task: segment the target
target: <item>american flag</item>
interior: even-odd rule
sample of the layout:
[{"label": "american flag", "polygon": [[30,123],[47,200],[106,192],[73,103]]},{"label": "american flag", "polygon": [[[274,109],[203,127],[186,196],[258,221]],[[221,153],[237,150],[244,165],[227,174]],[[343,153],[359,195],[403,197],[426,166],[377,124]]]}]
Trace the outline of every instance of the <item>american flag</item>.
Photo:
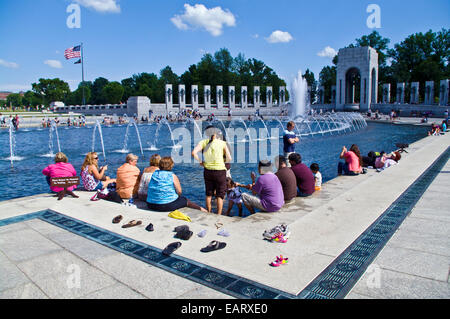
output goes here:
[{"label": "american flag", "polygon": [[66,59],[79,58],[81,57],[81,47],[79,44],[78,46],[72,47],[68,49],[65,50],[64,55]]}]

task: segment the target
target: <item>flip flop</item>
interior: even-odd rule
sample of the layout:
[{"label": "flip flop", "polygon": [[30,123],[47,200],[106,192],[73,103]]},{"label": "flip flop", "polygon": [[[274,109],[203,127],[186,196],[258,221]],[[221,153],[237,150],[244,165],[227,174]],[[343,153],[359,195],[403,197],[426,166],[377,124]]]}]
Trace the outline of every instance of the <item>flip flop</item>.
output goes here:
[{"label": "flip flop", "polygon": [[222,249],[226,247],[226,243],[220,242],[213,240],[208,246],[201,249],[200,251],[203,252],[209,252]]},{"label": "flip flop", "polygon": [[202,238],[206,235],[207,231],[205,229],[201,231],[197,234],[197,236]]},{"label": "flip flop", "polygon": [[230,235],[228,231],[224,229],[223,229],[219,231],[217,235],[223,236],[225,237],[229,237]]},{"label": "flip flop", "polygon": [[154,228],[152,223],[151,223],[144,229],[150,232],[154,231]]},{"label": "flip flop", "polygon": [[175,242],[170,244],[161,252],[165,255],[168,256],[169,256],[183,244],[180,242]]},{"label": "flip flop", "polygon": [[140,225],[142,224],[142,221],[137,221],[133,220],[131,221],[126,224],[121,227],[123,228],[128,228]]},{"label": "flip flop", "polygon": [[219,229],[222,227],[223,227],[223,223],[219,222],[215,223],[216,228]]},{"label": "flip flop", "polygon": [[121,215],[119,215],[115,217],[112,221],[115,225],[116,224],[120,222],[123,218],[123,216]]}]

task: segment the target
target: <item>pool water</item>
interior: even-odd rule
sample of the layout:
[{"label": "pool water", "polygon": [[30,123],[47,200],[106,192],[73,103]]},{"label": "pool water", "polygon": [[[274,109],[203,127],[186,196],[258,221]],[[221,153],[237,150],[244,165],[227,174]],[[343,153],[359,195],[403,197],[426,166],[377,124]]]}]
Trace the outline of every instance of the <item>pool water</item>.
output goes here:
[{"label": "pool water", "polygon": [[[344,145],[350,148],[351,144],[358,144],[363,156],[370,151],[394,151],[396,143],[412,143],[426,136],[427,128],[422,126],[369,123],[366,128],[353,132],[337,135],[318,135],[302,137],[295,150],[302,155],[303,162],[308,166],[314,162],[319,164],[324,182],[336,177],[340,151]],[[21,160],[15,160],[12,168],[10,160],[9,131],[4,129],[0,133],[0,200],[5,200],[48,192],[49,188],[41,171],[48,165],[54,163],[49,148],[49,129],[34,128],[15,132],[15,154]],[[118,126],[102,127],[103,138],[106,156],[106,161],[101,153],[99,165],[108,164],[107,175],[114,178],[117,170],[124,162],[127,153],[133,153],[139,156],[138,167],[142,170],[148,165],[151,155],[158,153],[162,156],[170,156],[174,148],[169,129],[166,125],[160,126],[157,139],[154,140],[158,125],[138,125],[144,156],[142,157],[136,130],[130,126],[127,141],[127,151],[121,151],[125,143],[126,125]],[[79,174],[86,153],[92,150],[94,127],[85,128],[63,127],[58,128],[61,151],[65,153]],[[204,192],[203,169],[192,159],[190,163],[175,164],[173,171],[180,179],[184,196],[204,207]],[[251,183],[250,173],[257,170],[256,160],[259,160],[259,154],[254,154],[246,141],[245,146],[245,163],[231,163],[231,173],[234,180],[243,184]],[[279,154],[283,154],[282,139],[254,141],[259,148],[268,144],[268,157],[273,160],[277,154],[269,154],[272,143],[279,142]],[[96,132],[94,150],[100,154],[102,149],[98,133]],[[232,145],[232,151],[235,161],[237,161],[237,153],[241,144],[236,141]],[[258,129],[264,128],[262,122],[247,122],[248,126]],[[52,132],[53,154],[58,151],[55,132]],[[279,123],[275,121],[266,121],[268,129],[279,127]],[[170,124],[172,131],[185,125],[181,124]],[[191,123],[186,126],[192,132],[197,129]],[[151,150],[154,145],[158,150]]]}]

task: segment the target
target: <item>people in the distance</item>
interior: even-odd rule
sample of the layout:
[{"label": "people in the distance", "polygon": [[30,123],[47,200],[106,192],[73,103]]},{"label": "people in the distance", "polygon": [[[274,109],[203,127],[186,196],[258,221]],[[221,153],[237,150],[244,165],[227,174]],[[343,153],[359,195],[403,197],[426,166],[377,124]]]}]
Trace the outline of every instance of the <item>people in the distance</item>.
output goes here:
[{"label": "people in the distance", "polygon": [[81,173],[80,173],[84,188],[88,191],[93,191],[105,189],[109,184],[116,182],[116,180],[112,179],[105,175],[108,168],[107,164],[99,169],[98,163],[99,159],[97,152],[89,152],[86,156],[81,168]]},{"label": "people in the distance", "polygon": [[353,144],[349,151],[344,145],[340,154],[340,158],[345,160],[345,162],[339,162],[338,167],[338,175],[347,175],[352,176],[359,175],[362,171],[362,159],[359,148],[356,144]]},{"label": "people in the distance", "polygon": [[272,171],[272,162],[265,160],[261,160],[258,165],[258,170],[260,177],[256,181],[256,174],[252,172],[251,174],[252,184],[242,186],[252,191],[253,195],[246,193],[242,193],[242,199],[244,204],[251,214],[255,214],[255,208],[263,212],[276,212],[280,210],[284,204],[284,195],[282,186],[277,176]]},{"label": "people in the distance", "polygon": [[[58,152],[55,156],[54,160],[55,164],[52,164],[43,169],[42,173],[47,177],[47,183],[49,184],[51,191],[58,194],[58,200],[62,199],[64,195],[64,188],[59,187],[51,186],[51,178],[70,177],[74,177],[78,174],[72,164],[68,163],[68,159],[66,155],[62,152]],[[79,196],[72,192],[75,188],[76,190],[76,186],[71,186],[66,189],[65,193],[77,199]]]},{"label": "people in the distance", "polygon": [[159,162],[159,170],[155,170],[152,175],[149,183],[147,197],[146,201],[149,209],[151,210],[163,212],[171,212],[180,208],[187,207],[207,212],[206,209],[192,202],[182,195],[182,188],[179,179],[172,171],[174,163],[171,157],[163,157]]},{"label": "people in the distance", "polygon": [[298,189],[298,197],[306,197],[310,196],[314,193],[315,189],[315,182],[313,174],[309,167],[302,163],[302,159],[301,155],[297,153],[294,153],[290,155],[288,159],[291,165],[291,168],[295,175]]},{"label": "people in the distance", "polygon": [[145,168],[141,177],[141,178],[138,191],[138,196],[139,200],[146,201],[148,190],[148,186],[151,179],[153,173],[157,170],[159,170],[159,163],[161,159],[161,157],[159,154],[155,154],[151,156],[150,161],[150,166]]},{"label": "people in the distance", "polygon": [[275,174],[278,178],[282,186],[284,197],[285,203],[290,203],[297,195],[297,186],[296,177],[294,173],[291,168],[287,166],[287,158],[282,155],[275,157],[275,167],[279,170]]},{"label": "people in the distance", "polygon": [[[291,121],[287,123],[287,128],[284,132],[283,137],[283,145],[284,157],[288,159],[289,155],[295,152],[295,144],[299,142],[299,139],[294,132],[295,124],[295,122]],[[290,163],[288,161],[287,166],[290,167]]]},{"label": "people in the distance", "polygon": [[[204,169],[204,178],[206,198],[206,207],[209,213],[212,211],[212,196],[215,196],[217,201],[217,211],[218,215],[222,215],[223,205],[223,201],[225,197],[227,187],[226,183],[227,171],[225,163],[231,161],[231,155],[226,143],[223,139],[221,131],[213,126],[208,126],[205,131],[207,138],[199,142],[192,152],[192,156],[197,160]],[[199,151],[203,153],[203,161],[198,156]]]}]

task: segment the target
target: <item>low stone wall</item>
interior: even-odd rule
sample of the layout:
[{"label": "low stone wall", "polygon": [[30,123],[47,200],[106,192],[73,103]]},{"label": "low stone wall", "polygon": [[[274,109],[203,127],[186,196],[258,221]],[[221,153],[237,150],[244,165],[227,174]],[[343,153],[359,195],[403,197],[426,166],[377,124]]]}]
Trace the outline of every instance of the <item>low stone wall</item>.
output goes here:
[{"label": "low stone wall", "polygon": [[[417,104],[371,104],[371,111],[374,112],[377,110],[383,114],[389,114],[393,110],[397,112],[400,111],[399,116],[402,117],[422,117],[423,112],[429,113],[429,117],[442,118],[444,117],[444,112],[450,110],[450,106],[429,105]],[[319,113],[321,109],[324,112],[330,111],[333,109],[337,112],[335,104],[315,104],[310,107]]]}]

